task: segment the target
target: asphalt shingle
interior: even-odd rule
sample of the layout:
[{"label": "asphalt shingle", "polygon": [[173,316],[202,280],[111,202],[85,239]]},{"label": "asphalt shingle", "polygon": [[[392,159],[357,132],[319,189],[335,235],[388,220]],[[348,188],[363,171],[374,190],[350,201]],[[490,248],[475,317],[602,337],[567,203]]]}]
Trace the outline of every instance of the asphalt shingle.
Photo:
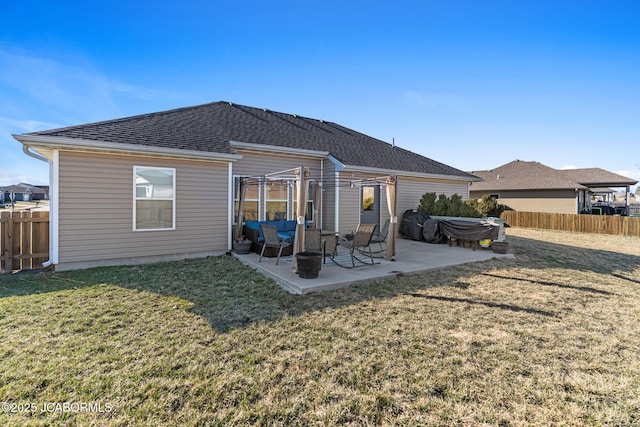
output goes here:
[{"label": "asphalt shingle", "polygon": [[94,123],[36,132],[27,134],[126,144],[136,144],[153,147],[190,150],[214,153],[235,154],[231,141],[328,152],[345,165],[374,168],[475,179],[471,174],[331,122],[220,101],[207,104]]}]

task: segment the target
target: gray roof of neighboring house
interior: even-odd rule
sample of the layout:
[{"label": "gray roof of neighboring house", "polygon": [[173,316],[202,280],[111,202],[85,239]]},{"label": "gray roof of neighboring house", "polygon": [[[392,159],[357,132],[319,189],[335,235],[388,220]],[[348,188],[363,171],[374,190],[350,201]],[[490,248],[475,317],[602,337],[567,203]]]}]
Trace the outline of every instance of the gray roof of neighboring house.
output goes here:
[{"label": "gray roof of neighboring house", "polygon": [[634,185],[636,181],[598,168],[562,170],[553,169],[538,162],[516,160],[491,170],[470,172],[485,181],[471,183],[470,191],[527,190],[538,190],[587,189],[593,187]]},{"label": "gray roof of neighboring house", "polygon": [[567,178],[589,187],[599,187],[635,185],[638,181],[598,168],[585,168],[581,169],[576,169],[558,170],[558,172]]},{"label": "gray roof of neighboring house", "polygon": [[207,104],[88,124],[25,134],[125,144],[138,144],[151,147],[192,150],[211,153],[236,154],[230,142],[239,142],[327,152],[344,165],[458,177],[477,181],[473,175],[436,161],[344,127],[335,123],[219,101]]},{"label": "gray roof of neighboring house", "polygon": [[479,171],[472,171],[471,173],[483,179],[485,181],[472,183],[470,190],[475,191],[520,190],[547,190],[552,189],[556,190],[567,189],[586,189],[586,187],[569,179],[557,173],[558,171],[542,164],[538,162],[516,160],[491,170]]},{"label": "gray roof of neighboring house", "polygon": [[35,186],[30,184],[22,183],[18,183],[20,184],[0,187],[0,191],[5,192],[9,192],[13,191],[17,193],[36,194],[46,194],[48,191],[48,186]]}]

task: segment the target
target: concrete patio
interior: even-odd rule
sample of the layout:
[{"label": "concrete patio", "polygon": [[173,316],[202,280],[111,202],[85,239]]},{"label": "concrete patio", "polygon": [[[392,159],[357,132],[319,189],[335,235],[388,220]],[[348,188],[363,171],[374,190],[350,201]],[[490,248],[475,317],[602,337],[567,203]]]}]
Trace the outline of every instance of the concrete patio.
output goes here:
[{"label": "concrete patio", "polygon": [[[259,254],[233,254],[237,259],[266,276],[271,278],[283,288],[289,292],[296,294],[302,294],[346,287],[357,284],[392,277],[400,274],[417,273],[430,270],[473,262],[484,261],[494,258],[514,258],[513,254],[498,254],[489,249],[480,248],[476,250],[466,247],[443,244],[434,244],[397,238],[397,261],[388,261],[381,258],[375,258],[379,264],[371,265],[357,264],[357,268],[342,268],[327,259],[316,279],[306,279],[300,278],[292,270],[292,256],[282,257],[276,266],[276,258],[264,258],[259,262]],[[339,248],[339,254],[345,254],[347,249]],[[341,260],[351,260],[346,253],[346,257],[340,256]]]}]

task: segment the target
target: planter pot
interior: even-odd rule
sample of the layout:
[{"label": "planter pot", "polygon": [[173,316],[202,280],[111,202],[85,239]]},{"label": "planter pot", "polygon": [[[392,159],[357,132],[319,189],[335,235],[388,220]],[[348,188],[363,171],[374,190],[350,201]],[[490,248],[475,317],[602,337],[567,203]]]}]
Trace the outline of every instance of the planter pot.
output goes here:
[{"label": "planter pot", "polygon": [[509,243],[507,242],[497,242],[495,241],[491,243],[491,247],[492,247],[494,253],[505,254],[507,254],[509,249]]},{"label": "planter pot", "polygon": [[309,252],[305,251],[296,254],[297,266],[298,270],[298,274],[300,278],[309,279],[314,279],[318,277],[321,268],[322,254],[314,252]]},{"label": "planter pot", "polygon": [[250,240],[246,240],[242,241],[234,242],[233,246],[236,254],[248,254],[250,251],[252,245],[252,241]]}]

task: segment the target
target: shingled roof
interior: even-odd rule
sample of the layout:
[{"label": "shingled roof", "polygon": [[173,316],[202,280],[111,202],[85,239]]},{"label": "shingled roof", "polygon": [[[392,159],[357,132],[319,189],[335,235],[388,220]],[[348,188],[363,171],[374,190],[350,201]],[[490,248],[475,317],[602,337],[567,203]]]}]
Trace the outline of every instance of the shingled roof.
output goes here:
[{"label": "shingled roof", "polygon": [[608,186],[617,187],[637,184],[637,181],[599,168],[584,168],[580,169],[576,169],[558,170],[559,173],[569,179],[589,187],[606,187]]},{"label": "shingled roof", "polygon": [[487,192],[505,190],[549,190],[578,189],[585,190],[591,187],[600,186],[619,186],[634,185],[636,182],[628,178],[597,168],[562,170],[553,169],[538,162],[516,160],[491,170],[475,171],[470,173],[483,179],[485,181],[472,183],[470,190]]},{"label": "shingled roof", "polygon": [[491,170],[475,171],[471,172],[485,181],[481,182],[474,182],[471,186],[470,191],[524,190],[561,189],[585,189],[587,188],[560,175],[557,170],[553,169],[538,162],[516,160]]},{"label": "shingled roof", "polygon": [[135,144],[166,149],[179,149],[210,153],[237,154],[231,142],[238,142],[296,149],[301,149],[327,152],[344,165],[411,172],[421,174],[459,177],[473,181],[476,177],[468,173],[331,122],[220,101],[207,104],[70,127],[30,133],[24,135],[77,139],[80,144],[84,141],[97,141],[120,144]]}]

